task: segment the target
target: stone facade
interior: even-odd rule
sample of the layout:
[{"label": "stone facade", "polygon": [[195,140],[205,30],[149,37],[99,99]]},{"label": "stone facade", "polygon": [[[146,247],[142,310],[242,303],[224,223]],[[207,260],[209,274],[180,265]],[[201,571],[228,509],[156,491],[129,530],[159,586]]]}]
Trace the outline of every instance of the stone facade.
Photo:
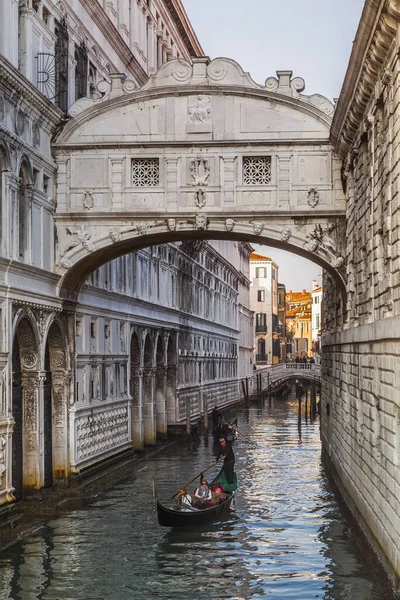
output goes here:
[{"label": "stone facade", "polygon": [[[166,60],[203,54],[179,0],[143,2],[60,2],[4,0],[0,6],[0,331],[0,505],[22,496],[31,489],[66,482],[69,472],[79,471],[129,447],[144,447],[167,433],[168,425],[186,421],[189,400],[191,419],[199,419],[210,393],[222,405],[238,398],[238,369],[246,375],[250,372],[248,343],[238,329],[239,312],[245,329],[251,327],[252,315],[248,308],[248,255],[251,248],[244,242],[218,251],[218,244],[174,244],[131,253],[95,270],[83,288],[79,304],[63,303],[58,291],[60,277],[54,273],[54,220],[57,194],[62,194],[63,182],[57,181],[51,141],[70,105],[84,97],[95,99],[118,71],[131,79],[132,87],[141,86]],[[98,200],[98,193],[87,185],[82,196],[82,206],[90,214]],[[91,248],[90,238],[81,232],[77,237],[85,248]],[[117,242],[119,232],[111,230],[110,243]],[[92,178],[100,175],[89,168]]]},{"label": "stone facade", "polygon": [[254,313],[254,364],[258,365],[273,364],[277,364],[281,358],[280,353],[278,308],[278,276],[279,266],[270,258],[254,252],[250,255],[250,275],[251,279],[250,300],[250,305]]},{"label": "stone facade", "polygon": [[242,240],[273,245],[309,257],[326,268],[344,289],[344,197],[340,176],[340,165],[327,138],[333,106],[319,95],[307,96],[299,93],[299,79],[280,71],[277,79],[269,78],[264,86],[256,84],[233,60],[196,58],[192,65],[182,60],[168,61],[141,89],[132,91],[130,82],[116,75],[99,100],[81,99],[70,108],[72,118],[56,140],[54,146],[59,168],[59,190],[57,210],[55,215],[57,234],[56,255],[57,271],[62,277],[62,293],[72,299],[95,264],[145,245],[195,237],[205,239]]},{"label": "stone facade", "polygon": [[334,290],[328,277],[324,285],[325,334],[323,338],[322,417],[322,439],[332,469],[344,495],[394,571],[400,576],[399,516],[400,512],[399,467],[400,427],[399,388],[400,384],[399,219],[400,202],[398,188],[400,169],[399,164],[400,64],[399,59],[400,3],[394,0],[383,2],[375,0],[366,3],[332,125],[332,140],[343,162],[342,178],[347,200],[347,245],[346,264],[347,294],[342,297]]}]

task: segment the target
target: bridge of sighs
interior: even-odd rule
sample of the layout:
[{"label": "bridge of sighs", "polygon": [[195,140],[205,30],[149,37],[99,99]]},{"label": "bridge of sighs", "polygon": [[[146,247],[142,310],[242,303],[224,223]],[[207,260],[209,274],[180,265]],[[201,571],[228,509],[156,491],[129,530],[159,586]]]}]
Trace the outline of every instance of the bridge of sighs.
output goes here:
[{"label": "bridge of sighs", "polygon": [[60,276],[60,295],[73,300],[88,275],[101,264],[132,250],[175,240],[195,239],[219,239],[242,240],[275,246],[311,259],[332,274],[341,293],[345,287],[345,200],[341,179],[341,164],[334,154],[328,137],[334,106],[319,94],[303,95],[304,80],[282,70],[259,86],[233,60],[198,58],[191,64],[179,59],[168,62],[140,89],[117,73],[111,76],[112,84],[101,82],[97,99],[81,99],[71,107],[71,119],[56,140],[54,148],[58,165],[58,201],[56,213],[56,269]]}]

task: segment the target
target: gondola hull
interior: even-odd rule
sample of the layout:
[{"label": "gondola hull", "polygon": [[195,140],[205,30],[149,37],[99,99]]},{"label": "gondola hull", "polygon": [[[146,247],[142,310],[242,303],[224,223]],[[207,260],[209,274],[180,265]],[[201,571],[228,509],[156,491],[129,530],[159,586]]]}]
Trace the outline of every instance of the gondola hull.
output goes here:
[{"label": "gondola hull", "polygon": [[232,502],[234,497],[234,493],[230,493],[228,498],[223,502],[214,506],[204,509],[189,511],[183,511],[165,507],[159,501],[156,497],[156,506],[158,522],[161,526],[174,527],[195,527],[221,520],[229,515]]}]

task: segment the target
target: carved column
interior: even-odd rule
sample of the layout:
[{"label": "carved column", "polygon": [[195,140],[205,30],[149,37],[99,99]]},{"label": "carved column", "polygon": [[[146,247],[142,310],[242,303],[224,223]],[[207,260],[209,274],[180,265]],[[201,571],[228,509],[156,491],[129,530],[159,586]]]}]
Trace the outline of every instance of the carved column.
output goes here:
[{"label": "carved column", "polygon": [[13,419],[9,417],[5,418],[0,418],[0,505],[15,499],[13,493],[14,489],[12,485],[11,469],[12,461],[12,441]]},{"label": "carved column", "polygon": [[39,394],[40,388],[43,383],[43,378],[39,376],[38,372],[26,372],[21,374],[22,384],[23,422],[23,484],[24,488],[39,488],[41,483],[40,463],[39,458],[40,454],[39,433]]},{"label": "carved column", "polygon": [[156,369],[151,368],[147,368],[144,370],[143,383],[143,395],[144,417],[144,443],[147,445],[151,445],[156,443],[156,415],[154,397],[155,393],[154,392],[156,376]]},{"label": "carved column", "polygon": [[65,371],[54,371],[52,374],[52,411],[53,433],[53,477],[59,483],[66,483],[68,476],[68,438],[67,434],[68,430],[68,413],[67,415],[68,405],[67,401],[70,382],[70,378]]},{"label": "carved column", "polygon": [[166,407],[167,375],[167,370],[164,364],[157,367],[156,384],[156,422],[157,436],[165,437],[167,434],[167,411]]},{"label": "carved column", "polygon": [[8,258],[17,257],[18,236],[17,234],[18,226],[17,196],[20,183],[20,179],[10,172],[3,173],[2,191],[1,220],[1,231],[0,235],[1,239],[1,247],[2,255]]},{"label": "carved column", "polygon": [[132,444],[135,449],[142,449],[144,445],[143,409],[143,368],[135,368],[131,374],[131,384],[132,406]]}]

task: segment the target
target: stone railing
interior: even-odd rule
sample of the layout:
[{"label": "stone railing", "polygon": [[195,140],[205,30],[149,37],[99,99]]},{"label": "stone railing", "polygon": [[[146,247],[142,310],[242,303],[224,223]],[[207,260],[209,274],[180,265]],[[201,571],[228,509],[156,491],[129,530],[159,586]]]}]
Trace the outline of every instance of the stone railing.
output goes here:
[{"label": "stone railing", "polygon": [[252,379],[252,389],[254,393],[257,389],[257,376],[261,378],[261,389],[264,390],[268,388],[271,384],[275,384],[279,382],[283,382],[290,379],[307,379],[312,381],[321,382],[321,365],[313,363],[284,363],[282,364],[274,365],[258,368],[254,373]]}]

